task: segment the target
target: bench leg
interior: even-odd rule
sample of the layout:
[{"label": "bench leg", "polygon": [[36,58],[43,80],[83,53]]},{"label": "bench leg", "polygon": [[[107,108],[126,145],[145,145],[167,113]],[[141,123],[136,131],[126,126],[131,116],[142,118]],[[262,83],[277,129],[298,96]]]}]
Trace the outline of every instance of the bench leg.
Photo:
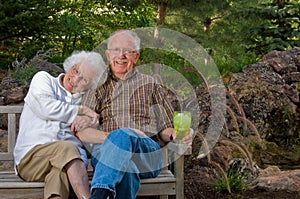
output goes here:
[{"label": "bench leg", "polygon": [[175,164],[175,168],[176,172],[175,174],[176,180],[176,199],[184,199],[184,157],[182,154],[177,160]]}]

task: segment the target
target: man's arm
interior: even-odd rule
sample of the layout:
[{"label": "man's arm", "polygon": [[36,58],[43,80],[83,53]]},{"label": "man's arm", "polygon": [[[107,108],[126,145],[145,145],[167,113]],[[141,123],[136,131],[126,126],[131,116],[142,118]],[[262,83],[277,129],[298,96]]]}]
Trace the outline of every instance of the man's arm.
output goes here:
[{"label": "man's arm", "polygon": [[106,138],[108,134],[108,132],[101,131],[90,127],[76,133],[76,137],[83,142],[93,144],[99,144],[103,143]]}]

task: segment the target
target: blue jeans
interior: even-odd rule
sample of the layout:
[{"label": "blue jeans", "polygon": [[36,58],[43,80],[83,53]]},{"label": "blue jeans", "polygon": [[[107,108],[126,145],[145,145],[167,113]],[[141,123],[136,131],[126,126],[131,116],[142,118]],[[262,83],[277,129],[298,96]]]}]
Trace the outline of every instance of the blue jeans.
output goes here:
[{"label": "blue jeans", "polygon": [[91,185],[91,191],[95,188],[102,188],[109,189],[114,195],[116,199],[135,199],[140,186],[140,179],[147,178],[154,178],[159,174],[163,165],[163,159],[160,147],[155,141],[150,138],[143,136],[128,128],[123,128],[111,132],[103,143],[95,145],[92,152],[92,164],[94,168],[94,174]]}]

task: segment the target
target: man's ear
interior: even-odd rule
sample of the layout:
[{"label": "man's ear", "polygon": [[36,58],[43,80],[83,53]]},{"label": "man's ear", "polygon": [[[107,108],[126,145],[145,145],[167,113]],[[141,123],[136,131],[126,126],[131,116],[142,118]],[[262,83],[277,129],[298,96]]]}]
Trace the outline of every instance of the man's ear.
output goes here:
[{"label": "man's ear", "polygon": [[134,64],[136,64],[140,56],[140,52],[136,52],[135,55]]},{"label": "man's ear", "polygon": [[105,50],[105,54],[108,61],[110,64],[110,58],[109,51],[107,50]]}]

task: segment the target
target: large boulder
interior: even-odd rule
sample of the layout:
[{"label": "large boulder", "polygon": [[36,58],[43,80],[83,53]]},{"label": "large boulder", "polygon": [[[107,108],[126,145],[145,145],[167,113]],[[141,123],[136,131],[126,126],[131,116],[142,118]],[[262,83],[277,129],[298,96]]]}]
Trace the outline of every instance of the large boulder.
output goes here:
[{"label": "large boulder", "polygon": [[283,168],[300,168],[300,102],[299,98],[300,86],[300,48],[296,48],[288,51],[273,51],[267,54],[257,63],[245,66],[241,73],[232,74],[226,84],[228,90],[236,99],[243,109],[247,118],[255,125],[263,141],[263,148],[259,147],[253,151],[253,158],[263,167],[269,165],[278,165]]},{"label": "large boulder", "polygon": [[299,197],[300,193],[300,170],[290,170],[288,171],[273,171],[271,172],[263,173],[255,180],[253,182],[250,187],[250,189],[257,189],[264,190],[269,192],[284,191],[288,192],[293,193]]}]

